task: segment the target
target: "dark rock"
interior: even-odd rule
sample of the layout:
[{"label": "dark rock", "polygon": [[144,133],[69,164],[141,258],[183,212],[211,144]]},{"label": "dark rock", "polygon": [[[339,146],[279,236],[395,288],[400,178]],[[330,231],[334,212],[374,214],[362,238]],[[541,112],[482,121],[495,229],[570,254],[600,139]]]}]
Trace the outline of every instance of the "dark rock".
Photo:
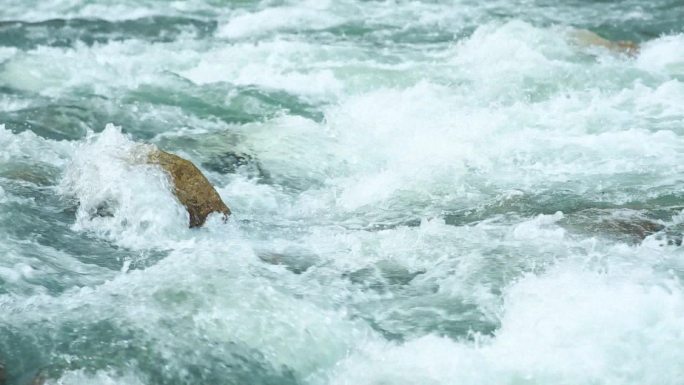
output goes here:
[{"label": "dark rock", "polygon": [[116,202],[105,201],[99,203],[94,209],[89,212],[91,219],[97,217],[113,217],[117,205]]},{"label": "dark rock", "polygon": [[268,181],[270,177],[257,158],[249,154],[231,151],[227,151],[217,155],[213,156],[208,160],[202,163],[203,167],[208,170],[223,174],[233,174],[239,172],[251,178],[255,178],[263,182]]},{"label": "dark rock", "polygon": [[671,225],[665,228],[664,230],[657,234],[656,238],[659,242],[661,246],[682,246],[684,239],[684,224],[678,223],[677,224]]},{"label": "dark rock", "polygon": [[34,377],[31,381],[29,385],[44,385],[47,379],[47,377],[44,371],[40,370]]},{"label": "dark rock", "polygon": [[379,292],[385,292],[389,290],[393,287],[396,288],[409,285],[415,277],[425,273],[425,270],[411,271],[405,267],[393,261],[387,260],[381,260],[370,266],[342,274],[343,277],[348,279],[353,283],[368,289],[372,289]]},{"label": "dark rock", "polygon": [[159,165],[162,169],[168,173],[174,186],[174,193],[182,205],[185,206],[190,218],[189,227],[199,227],[204,224],[208,215],[215,212],[222,213],[225,221],[231,213],[229,207],[222,201],[219,195],[209,181],[193,163],[176,155],[157,149],[153,149],[148,155],[147,159],[149,163]]},{"label": "dark rock", "polygon": [[391,285],[408,285],[417,276],[425,273],[425,270],[411,271],[405,267],[395,262],[388,260],[381,260],[376,265],[386,282]]},{"label": "dark rock", "polygon": [[234,173],[241,167],[247,166],[253,162],[253,159],[250,155],[232,152],[227,152],[213,158],[209,161],[201,164],[211,170],[224,174]]},{"label": "dark rock", "polygon": [[564,227],[572,231],[599,236],[631,244],[639,244],[647,237],[665,230],[665,226],[660,220],[653,218],[652,213],[641,210],[617,209],[587,209],[570,214],[559,222]]},{"label": "dark rock", "polygon": [[604,221],[606,228],[615,232],[624,234],[630,237],[636,241],[641,241],[647,237],[664,229],[666,227],[659,223],[646,219],[641,219],[633,221],[624,220]]}]

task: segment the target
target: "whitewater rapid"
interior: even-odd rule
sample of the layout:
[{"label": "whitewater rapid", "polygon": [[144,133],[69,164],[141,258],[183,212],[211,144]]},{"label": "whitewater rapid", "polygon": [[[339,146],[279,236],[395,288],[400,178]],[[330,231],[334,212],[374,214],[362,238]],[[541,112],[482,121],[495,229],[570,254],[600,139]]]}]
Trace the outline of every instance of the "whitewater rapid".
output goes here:
[{"label": "whitewater rapid", "polygon": [[[0,362],[6,362],[10,385],[27,383],[41,369],[50,384],[309,384],[313,385],[416,384],[565,384],[678,385],[684,377],[684,253],[680,245],[684,226],[684,8],[676,1],[606,3],[529,1],[455,2],[273,1],[7,1],[0,11]],[[174,199],[167,177],[157,168],[133,163],[126,157],[141,143],[149,143],[194,161],[234,212],[228,224],[215,216],[202,229],[187,229],[187,211]],[[570,38],[573,28],[589,28],[613,39],[632,39],[642,44],[638,55],[630,56],[578,44]]]}]

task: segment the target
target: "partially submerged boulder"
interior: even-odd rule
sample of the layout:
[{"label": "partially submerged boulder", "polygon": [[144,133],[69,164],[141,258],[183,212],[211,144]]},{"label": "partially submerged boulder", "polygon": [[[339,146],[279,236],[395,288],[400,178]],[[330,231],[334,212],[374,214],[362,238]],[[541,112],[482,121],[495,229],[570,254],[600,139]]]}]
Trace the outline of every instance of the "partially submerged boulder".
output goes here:
[{"label": "partially submerged boulder", "polygon": [[666,229],[666,223],[657,218],[662,215],[645,209],[639,210],[620,208],[588,208],[567,214],[558,222],[561,226],[573,232],[609,239],[634,245],[638,245],[648,237],[661,232]]},{"label": "partially submerged boulder", "polygon": [[591,31],[583,29],[579,29],[571,31],[571,37],[579,44],[585,46],[595,46],[605,48],[613,52],[626,54],[630,56],[636,56],[639,52],[640,46],[635,42],[626,40],[614,41],[606,39]]},{"label": "partially submerged boulder", "polygon": [[43,385],[47,382],[47,377],[44,371],[40,370],[33,378],[29,384],[30,385]]},{"label": "partially submerged boulder", "polygon": [[160,150],[155,147],[147,154],[147,162],[151,164],[159,165],[170,177],[174,187],[174,193],[182,205],[185,206],[189,216],[189,224],[190,228],[202,226],[205,222],[208,215],[215,212],[223,214],[225,221],[231,213],[229,207],[224,203],[219,195],[209,181],[193,163],[176,155]]}]

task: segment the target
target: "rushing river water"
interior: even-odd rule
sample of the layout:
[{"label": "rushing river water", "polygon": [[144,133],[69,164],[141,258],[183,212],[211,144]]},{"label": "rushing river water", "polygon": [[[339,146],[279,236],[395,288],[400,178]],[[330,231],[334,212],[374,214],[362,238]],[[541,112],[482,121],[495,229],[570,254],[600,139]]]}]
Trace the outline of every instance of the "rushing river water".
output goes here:
[{"label": "rushing river water", "polygon": [[[162,384],[459,385],[680,385],[684,383],[684,165],[684,7],[682,0],[568,1],[537,0],[455,1],[269,0],[3,0],[0,9],[0,362],[6,363],[7,385],[26,385],[41,370],[48,384],[158,385]],[[123,154],[143,141],[184,156],[202,169],[234,212],[227,225],[215,216],[201,229],[187,229],[187,214],[171,193],[162,171],[129,163]],[[633,57],[579,44],[570,37],[573,28],[589,29],[613,40],[630,39],[643,45]]]}]

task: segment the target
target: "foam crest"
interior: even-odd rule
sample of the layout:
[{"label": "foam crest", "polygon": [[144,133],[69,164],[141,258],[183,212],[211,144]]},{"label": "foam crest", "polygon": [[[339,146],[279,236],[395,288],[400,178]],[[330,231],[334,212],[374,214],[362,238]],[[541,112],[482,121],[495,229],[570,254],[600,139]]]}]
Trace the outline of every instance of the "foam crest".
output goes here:
[{"label": "foam crest", "polygon": [[[62,94],[66,90],[85,88],[102,95],[110,95],[113,88],[134,88],[144,84],[156,82],[164,78],[166,71],[182,70],[187,68],[198,60],[198,54],[191,49],[180,48],[173,43],[165,44],[149,44],[137,39],[90,46],[83,44],[77,44],[72,48],[46,47],[42,46],[32,50],[18,53],[6,60],[0,72],[0,81],[13,88],[53,96]],[[155,62],[154,66],[148,65]]]},{"label": "foam crest", "polygon": [[80,384],[103,385],[146,385],[147,383],[140,376],[130,372],[127,372],[123,374],[117,373],[112,370],[108,371],[102,370],[91,373],[85,370],[72,370],[64,373],[57,379],[45,381],[47,385],[65,385]]},{"label": "foam crest", "polygon": [[0,49],[0,63],[2,63],[11,58],[16,54],[18,50],[16,48],[12,47],[3,47],[1,48]]},{"label": "foam crest", "polygon": [[135,143],[122,133],[120,128],[109,125],[99,134],[90,133],[83,143],[77,148],[65,173],[60,186],[62,193],[67,196],[72,196],[79,202],[74,230],[92,232],[128,246],[141,247],[158,246],[187,226],[187,214],[171,193],[168,180],[164,173],[156,167],[142,164],[141,160],[148,148]]},{"label": "foam crest", "polygon": [[330,384],[372,384],[384,381],[421,384],[487,384],[494,383],[515,384],[521,381],[539,383],[581,383],[606,382],[636,385],[646,383],[677,384],[680,379],[679,372],[671,370],[684,358],[684,350],[680,347],[684,339],[679,322],[684,313],[684,297],[679,283],[670,281],[664,285],[632,281],[623,277],[586,272],[567,265],[542,276],[529,276],[510,288],[506,296],[500,330],[490,339],[478,339],[474,342],[454,341],[430,335],[401,344],[368,344],[363,353],[353,355],[342,364]]},{"label": "foam crest", "polygon": [[676,77],[680,79],[684,74],[684,34],[664,36],[644,44],[641,49],[637,62],[637,67],[647,71],[668,76]]},{"label": "foam crest", "polygon": [[[281,282],[269,280],[263,266],[256,258],[249,244],[233,234],[223,232],[220,237],[199,236],[183,245],[177,243],[174,250],[160,262],[146,269],[120,273],[101,285],[74,289],[57,298],[37,295],[22,300],[0,296],[0,306],[10,309],[29,308],[33,311],[8,313],[3,319],[16,325],[30,324],[47,316],[52,322],[43,326],[49,330],[65,324],[112,322],[145,337],[139,341],[146,350],[144,360],[155,358],[154,365],[164,362],[170,375],[182,374],[186,366],[193,365],[211,372],[225,367],[213,367],[216,359],[229,363],[233,354],[244,354],[243,362],[256,360],[278,370],[292,371],[304,378],[318,371],[332,367],[354,347],[356,341],[374,337],[373,333],[361,323],[347,318],[345,310],[335,310],[328,305],[320,306],[292,295]],[[93,373],[66,372],[63,378],[82,378]],[[108,381],[113,373],[96,373],[96,381]],[[288,276],[281,276],[283,282],[288,281]],[[177,354],[187,348],[188,354]],[[313,348],[317,354],[310,354]]]},{"label": "foam crest", "polygon": [[27,130],[17,134],[6,128],[4,124],[0,124],[0,147],[3,149],[0,153],[0,161],[7,162],[13,161],[44,162],[59,167],[63,167],[67,162],[73,150],[73,144],[67,141],[58,141],[42,138],[32,132]]},{"label": "foam crest", "polygon": [[502,25],[494,23],[481,26],[468,38],[458,43],[454,49],[450,63],[466,81],[472,82],[473,90],[478,96],[508,101],[550,86],[562,76],[567,76],[572,73],[572,51],[565,39],[564,32],[547,29],[541,29],[520,21],[513,21]]},{"label": "foam crest", "polygon": [[[50,384],[251,383],[290,384],[550,384],[676,385],[682,382],[684,297],[682,251],[662,236],[680,237],[684,161],[682,35],[667,35],[646,43],[636,58],[572,44],[565,26],[600,23],[617,38],[655,36],[670,27],[658,17],[671,17],[679,27],[677,12],[655,3],[627,12],[618,4],[556,4],[522,9],[505,1],[471,2],[270,1],[7,0],[5,19],[44,20],[36,25],[13,24],[0,38],[27,31],[38,34],[0,49],[0,102],[9,130],[0,126],[0,220],[0,351],[9,346],[8,369],[49,366]],[[227,225],[213,215],[202,228],[189,230],[187,213],[172,195],[167,174],[139,160],[149,148],[133,141],[132,136],[187,153],[205,169],[235,213]],[[30,131],[54,120],[55,131],[105,120],[104,116],[123,121],[131,137],[112,125],[77,142],[46,140]],[[55,198],[53,182],[27,183],[35,165],[62,176]],[[667,228],[640,242],[658,224]],[[19,229],[11,215],[24,221]]]},{"label": "foam crest", "polygon": [[37,1],[8,0],[4,5],[3,16],[8,19],[27,21],[38,21],[63,18],[79,18],[102,19],[111,21],[130,20],[140,18],[155,16],[160,14],[181,16],[193,12],[200,14],[212,10],[216,11],[217,9],[203,0],[190,0],[186,2],[174,2],[162,4],[152,1],[130,1],[112,2],[107,0],[93,1],[67,1],[59,0]]},{"label": "foam crest", "polygon": [[558,212],[552,215],[540,215],[533,219],[517,224],[513,230],[513,237],[517,240],[532,240],[540,238],[548,239],[554,239],[559,241],[563,240],[565,234],[564,230],[553,225],[564,217],[563,212]]},{"label": "foam crest", "polygon": [[245,13],[231,18],[225,25],[221,26],[218,32],[218,36],[228,38],[239,38],[262,35],[274,31],[285,29],[301,29],[304,25],[307,30],[314,29],[324,29],[339,23],[340,19],[333,13],[328,12],[332,2],[327,0],[323,1],[316,1],[308,0],[296,5],[266,8],[253,13]]},{"label": "foam crest", "polygon": [[487,118],[475,109],[465,111],[459,104],[460,98],[450,93],[448,89],[428,83],[422,83],[404,90],[380,90],[349,98],[339,106],[330,109],[326,114],[330,131],[343,151],[341,155],[346,161],[347,175],[335,181],[341,190],[338,200],[341,207],[351,210],[388,199],[401,191],[411,191],[419,195],[428,192],[445,194],[453,188],[469,163],[485,160],[476,154],[477,143],[485,138],[496,123],[496,118]]},{"label": "foam crest", "polygon": [[311,97],[337,96],[343,89],[343,83],[339,81],[328,65],[322,65],[328,54],[318,46],[305,42],[276,39],[272,41],[266,41],[256,45],[249,43],[239,43],[214,49],[206,53],[195,67],[180,71],[179,74],[199,85],[223,82],[247,86],[259,86],[269,89],[283,90],[298,95]]}]

